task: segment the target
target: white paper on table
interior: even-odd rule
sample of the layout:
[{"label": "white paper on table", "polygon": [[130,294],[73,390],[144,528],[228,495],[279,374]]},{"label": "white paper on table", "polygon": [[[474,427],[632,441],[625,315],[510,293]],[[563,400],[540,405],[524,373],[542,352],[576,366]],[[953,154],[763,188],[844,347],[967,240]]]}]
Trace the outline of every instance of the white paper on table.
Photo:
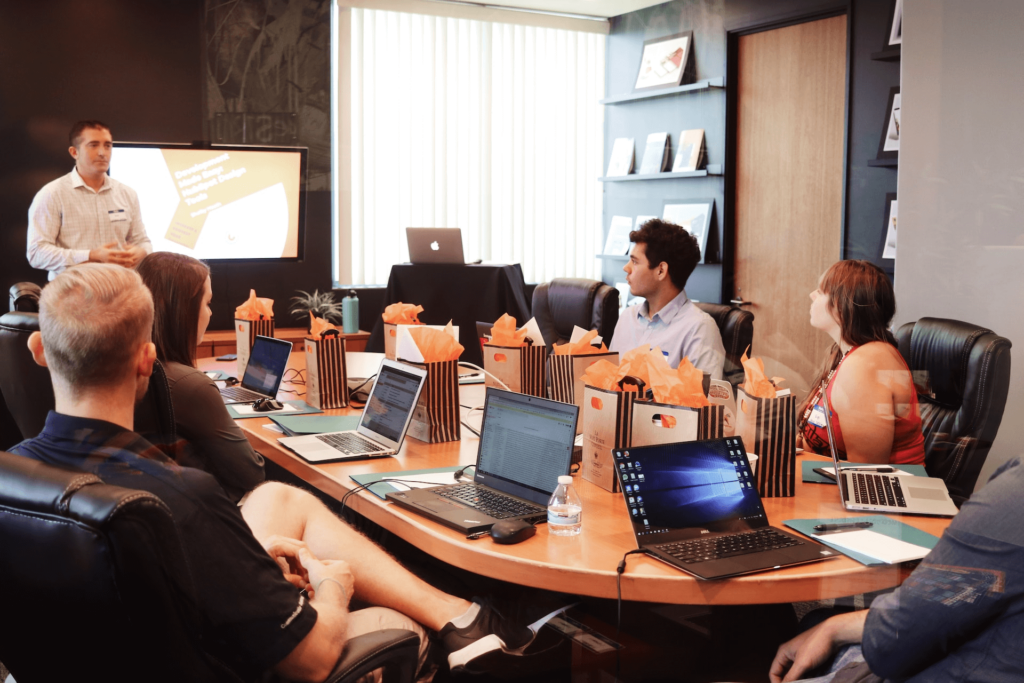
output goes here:
[{"label": "white paper on table", "polygon": [[254,411],[251,404],[230,404],[236,413],[240,415],[267,415],[291,412],[298,412],[299,409],[286,402],[281,410],[263,411]]},{"label": "white paper on table", "polygon": [[[574,327],[570,339],[570,343],[575,343],[577,342],[590,331],[574,325]],[[591,341],[591,346],[596,346],[601,344],[603,340],[601,336],[597,334]]]},{"label": "white paper on table", "polygon": [[[415,362],[423,362],[423,356],[411,335],[409,328],[413,327],[434,329],[444,331],[447,327],[444,325],[435,325],[403,326],[399,325],[397,329],[396,356],[398,359]],[[452,335],[455,340],[459,342],[459,326],[452,326]]]},{"label": "white paper on table", "polygon": [[931,550],[866,529],[854,531],[817,535],[821,539],[847,550],[862,554],[883,562],[893,564],[924,558]]},{"label": "white paper on table", "polygon": [[410,489],[429,488],[437,486],[448,485],[457,483],[454,476],[455,472],[440,472],[398,476],[388,476],[386,483]]},{"label": "white paper on table", "polygon": [[[886,465],[867,465],[859,466],[853,465],[845,466],[845,465],[840,468],[843,471],[850,471],[865,470],[869,472],[880,467],[889,467]],[[915,477],[913,473],[905,471],[892,466],[893,472],[887,472],[882,474],[897,476],[902,476]],[[831,472],[834,476],[835,470],[834,466],[826,466],[819,469]]]},{"label": "white paper on table", "polygon": [[532,318],[519,329],[527,329],[527,337],[533,340],[535,346],[546,346],[546,343],[535,318]]}]

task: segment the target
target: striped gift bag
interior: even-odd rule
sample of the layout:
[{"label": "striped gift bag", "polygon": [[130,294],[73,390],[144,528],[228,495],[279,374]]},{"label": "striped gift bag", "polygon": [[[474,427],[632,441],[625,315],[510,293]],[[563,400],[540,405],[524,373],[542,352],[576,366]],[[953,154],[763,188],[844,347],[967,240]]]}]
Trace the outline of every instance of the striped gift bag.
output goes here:
[{"label": "striped gift bag", "polygon": [[345,351],[345,339],[334,330],[330,330],[319,340],[305,338],[304,345],[307,373],[306,402],[310,405],[321,410],[348,407],[349,399]]},{"label": "striped gift bag", "polygon": [[[530,345],[519,347],[509,347],[486,344],[483,346],[484,356],[484,369],[506,385],[511,391],[543,398],[547,398],[546,364],[547,350],[543,345]],[[501,388],[489,375],[486,380],[486,386]]]},{"label": "striped gift bag", "polygon": [[[584,384],[582,378],[587,368],[600,360],[607,360],[617,365],[619,360],[619,355],[616,351],[596,354],[578,355],[550,355],[548,361],[550,365],[549,372],[551,379],[551,399],[566,403],[574,403],[583,410],[583,402]],[[577,434],[582,431],[582,419],[577,424]]]},{"label": "striped gift bag", "polygon": [[585,385],[583,393],[584,403],[582,412],[583,436],[581,471],[583,478],[607,490],[614,492],[618,491],[618,480],[615,474],[612,449],[630,446],[632,441],[632,421],[633,405],[638,395],[634,392],[610,391]]},{"label": "striped gift bag", "polygon": [[408,435],[425,443],[436,443],[458,441],[461,437],[458,371],[458,360],[451,361],[420,363],[401,361],[427,370],[426,380],[412,418]]},{"label": "striped gift bag", "polygon": [[759,494],[763,497],[790,497],[795,495],[796,477],[795,439],[796,433],[795,399],[791,394],[769,399],[748,396],[742,389],[737,389],[737,435],[741,437],[747,451],[758,456],[755,478]]},{"label": "striped gift bag", "polygon": [[274,337],[275,323],[273,318],[265,318],[258,320],[251,320],[235,319],[237,368],[237,376],[240,381],[244,374],[256,336]]}]

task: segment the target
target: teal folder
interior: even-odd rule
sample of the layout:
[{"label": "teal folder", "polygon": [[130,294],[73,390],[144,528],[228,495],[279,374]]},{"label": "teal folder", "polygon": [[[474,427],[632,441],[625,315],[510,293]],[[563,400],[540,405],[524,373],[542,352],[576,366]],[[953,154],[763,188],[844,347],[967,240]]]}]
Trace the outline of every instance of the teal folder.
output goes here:
[{"label": "teal folder", "polygon": [[350,478],[362,486],[374,482],[379,482],[368,487],[367,489],[382,499],[386,499],[386,494],[390,492],[396,492],[399,490],[387,482],[381,482],[380,480],[386,478],[396,476],[407,476],[419,474],[427,474],[449,472],[454,472],[462,467],[460,466],[454,466],[430,469],[412,470],[389,472],[384,472],[350,475]]},{"label": "teal folder", "polygon": [[332,415],[310,415],[280,414],[270,416],[270,419],[283,429],[288,436],[296,436],[353,430],[358,427],[361,415],[336,416]]},{"label": "teal folder", "polygon": [[819,524],[839,524],[857,522],[870,522],[874,525],[869,530],[909,543],[929,549],[934,548],[940,538],[899,521],[883,515],[872,515],[859,517],[824,519],[796,519],[783,521],[785,525],[858,561],[867,566],[878,566],[888,564],[870,557],[840,547],[829,542],[829,534],[816,534],[813,527]]},{"label": "teal folder", "polygon": [[[286,401],[286,403],[296,408],[298,412],[294,411],[289,411],[287,415],[292,416],[296,415],[322,413],[323,411],[309,405],[304,401],[300,399]],[[271,417],[275,413],[258,412],[242,415],[234,410],[234,404],[226,404],[229,413],[233,419],[247,419],[265,417]]]},{"label": "teal folder", "polygon": [[[804,460],[802,463],[802,482],[816,483],[835,484],[834,481],[813,471],[816,468],[827,468],[832,466],[833,462],[830,458],[829,460]],[[923,465],[890,465],[893,467],[910,473],[916,476],[928,477],[928,475]]]}]

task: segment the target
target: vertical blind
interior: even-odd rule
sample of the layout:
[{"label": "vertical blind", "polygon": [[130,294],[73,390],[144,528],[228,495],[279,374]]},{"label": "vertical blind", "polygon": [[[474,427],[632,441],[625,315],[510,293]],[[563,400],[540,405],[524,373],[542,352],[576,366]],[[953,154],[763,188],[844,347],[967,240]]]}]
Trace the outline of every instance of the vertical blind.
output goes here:
[{"label": "vertical blind", "polygon": [[386,283],[391,265],[408,260],[405,227],[461,227],[466,258],[522,264],[527,282],[541,282],[556,277],[599,277],[598,255],[602,233],[600,176],[603,162],[603,112],[598,102],[604,91],[604,36],[571,31],[356,8],[351,9],[351,264],[354,284]]}]

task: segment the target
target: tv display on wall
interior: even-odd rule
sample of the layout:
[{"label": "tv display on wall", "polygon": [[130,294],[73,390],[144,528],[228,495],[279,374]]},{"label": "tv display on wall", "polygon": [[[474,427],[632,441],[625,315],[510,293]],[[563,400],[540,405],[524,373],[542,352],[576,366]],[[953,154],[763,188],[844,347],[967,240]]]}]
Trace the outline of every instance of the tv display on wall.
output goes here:
[{"label": "tv display on wall", "polygon": [[202,146],[156,143],[115,142],[109,174],[135,190],[139,198],[143,222],[155,250],[183,253],[204,260],[297,260],[303,257],[307,148],[214,145]]}]

